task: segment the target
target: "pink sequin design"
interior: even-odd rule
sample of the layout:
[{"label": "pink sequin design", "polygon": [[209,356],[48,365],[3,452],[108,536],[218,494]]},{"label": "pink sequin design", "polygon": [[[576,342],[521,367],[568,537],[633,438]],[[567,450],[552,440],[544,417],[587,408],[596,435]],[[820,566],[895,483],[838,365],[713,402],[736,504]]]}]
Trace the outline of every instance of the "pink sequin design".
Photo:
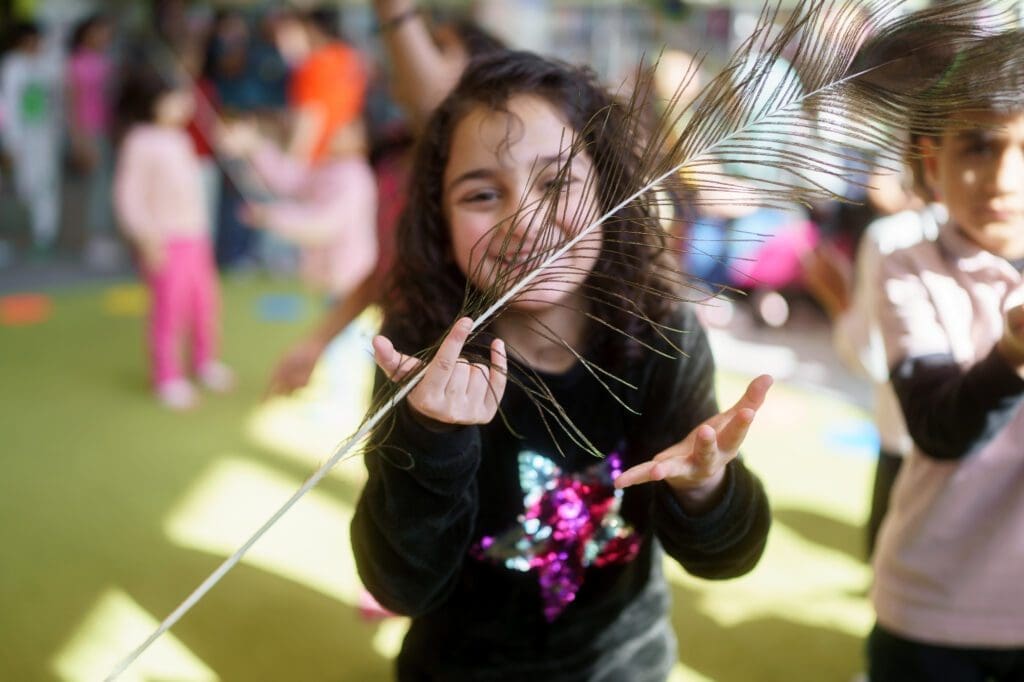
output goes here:
[{"label": "pink sequin design", "polygon": [[636,558],[641,539],[619,514],[623,492],[614,488],[613,481],[622,471],[621,456],[617,453],[577,474],[566,474],[549,459],[535,452],[525,451],[519,454],[520,483],[524,496],[524,512],[517,517],[518,524],[497,536],[485,536],[470,548],[471,556],[500,563],[512,570],[538,573],[546,621],[553,622],[574,599],[582,584],[586,567],[628,562]]}]

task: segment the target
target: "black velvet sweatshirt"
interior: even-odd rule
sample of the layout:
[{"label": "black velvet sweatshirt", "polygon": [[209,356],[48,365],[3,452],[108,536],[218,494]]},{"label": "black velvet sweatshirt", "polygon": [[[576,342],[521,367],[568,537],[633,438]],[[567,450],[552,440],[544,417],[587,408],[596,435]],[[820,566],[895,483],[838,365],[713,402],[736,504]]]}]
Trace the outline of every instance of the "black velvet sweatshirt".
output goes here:
[{"label": "black velvet sweatshirt", "polygon": [[[665,483],[650,483],[616,492],[610,482],[616,473],[644,461],[683,438],[701,422],[719,412],[714,391],[714,364],[705,334],[690,310],[682,309],[674,325],[685,330],[676,341],[687,355],[671,359],[650,351],[624,373],[632,387],[613,385],[616,396],[639,415],[623,407],[581,362],[562,375],[540,375],[571,420],[605,457],[595,457],[555,430],[561,452],[535,406],[511,380],[501,405],[505,420],[438,433],[425,429],[402,404],[384,442],[371,443],[364,458],[370,474],[352,521],[352,543],[360,578],[383,606],[414,619],[399,659],[400,678],[422,680],[564,680],[593,678],[604,653],[640,636],[666,615],[668,599],[644,599],[653,590],[666,593],[660,571],[651,565],[662,557],[659,546],[691,574],[710,579],[731,578],[751,570],[763,552],[770,523],[769,505],[761,484],[738,459],[728,465],[724,491],[715,507],[696,517],[684,512]],[[648,340],[668,350],[662,338]]]}]

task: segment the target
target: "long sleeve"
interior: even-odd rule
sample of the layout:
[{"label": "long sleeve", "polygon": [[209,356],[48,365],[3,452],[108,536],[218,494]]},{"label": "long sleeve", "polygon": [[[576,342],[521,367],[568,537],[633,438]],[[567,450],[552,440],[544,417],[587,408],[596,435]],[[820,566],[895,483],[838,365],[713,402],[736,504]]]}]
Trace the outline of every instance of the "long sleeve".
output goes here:
[{"label": "long sleeve", "polygon": [[1024,395],[1024,381],[994,349],[992,341],[981,347],[977,360],[967,363],[962,353],[958,356],[943,321],[968,325],[972,314],[966,310],[942,313],[937,307],[969,296],[952,282],[950,288],[934,289],[947,280],[937,274],[941,270],[924,260],[915,260],[915,252],[907,250],[893,254],[884,260],[879,284],[881,291],[880,319],[885,339],[892,383],[901,406],[910,435],[923,453],[933,458],[949,460],[965,457],[990,440],[1009,419]]},{"label": "long sleeve", "polygon": [[158,228],[153,218],[152,209],[146,204],[149,193],[148,185],[153,164],[142,141],[135,135],[128,133],[118,154],[113,181],[113,205],[119,224],[124,232],[134,241],[155,237],[158,233]]},{"label": "long sleeve", "polygon": [[351,527],[352,545],[360,577],[367,588],[382,605],[396,612],[414,616],[428,612],[441,603],[454,587],[470,544],[478,503],[476,473],[480,460],[480,435],[477,427],[461,427],[443,434],[429,431],[417,422],[403,402],[396,411],[396,420],[385,441],[372,443],[365,456],[369,478],[358,503]]},{"label": "long sleeve", "polygon": [[263,146],[252,156],[251,161],[256,171],[273,193],[287,197],[298,195],[308,183],[312,171],[309,163],[295,158],[272,145],[268,144]]},{"label": "long sleeve", "polygon": [[[691,516],[684,512],[667,483],[656,484],[651,517],[655,520],[655,532],[668,554],[691,574],[710,579],[735,577],[752,569],[764,551],[771,519],[767,497],[759,481],[738,458],[728,465],[724,484],[725,488],[717,505],[700,516]],[[652,364],[648,373],[649,388],[645,393],[644,408],[634,433],[658,435],[641,441],[648,457],[683,439],[691,430],[719,411],[714,389],[714,361],[705,333],[688,309],[679,327],[686,330],[681,337],[681,348],[687,355],[679,360],[660,360]]]},{"label": "long sleeve", "polygon": [[967,456],[989,441],[1007,424],[1019,406],[1024,395],[1024,381],[993,348],[983,359],[966,369],[959,366],[949,354],[906,358],[893,369],[892,380],[912,437],[923,452],[933,458],[951,460]]}]

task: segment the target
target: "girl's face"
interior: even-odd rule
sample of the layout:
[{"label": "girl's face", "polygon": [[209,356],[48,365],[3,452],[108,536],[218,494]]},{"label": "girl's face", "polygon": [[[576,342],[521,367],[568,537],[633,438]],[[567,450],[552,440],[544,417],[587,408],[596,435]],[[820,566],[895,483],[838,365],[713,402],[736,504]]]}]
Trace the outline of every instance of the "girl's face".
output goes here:
[{"label": "girl's face", "polygon": [[191,91],[181,88],[168,91],[161,95],[156,101],[154,115],[155,120],[159,125],[176,126],[185,126],[192,118],[195,106]]},{"label": "girl's face", "polygon": [[[540,97],[519,94],[508,101],[507,112],[497,112],[482,106],[474,107],[456,126],[443,182],[443,206],[450,231],[454,258],[459,268],[478,289],[485,289],[494,283],[497,272],[510,273],[513,283],[539,264],[542,259],[590,224],[599,215],[593,182],[587,180],[594,171],[591,159],[585,153],[567,154],[575,132],[553,106]],[[512,302],[513,309],[536,312],[558,305],[570,304],[598,260],[601,246],[601,229],[595,229],[559,258]],[[526,206],[514,221],[512,217],[521,206]],[[561,187],[551,200],[551,188]],[[553,211],[550,202],[558,201]]]},{"label": "girl's face", "polygon": [[1024,114],[998,115],[991,113],[973,113],[956,116],[969,126],[948,130],[937,147],[931,138],[924,138],[926,180],[939,200],[946,205],[951,218],[968,237],[985,249],[1003,257],[1014,258],[1024,257]]}]

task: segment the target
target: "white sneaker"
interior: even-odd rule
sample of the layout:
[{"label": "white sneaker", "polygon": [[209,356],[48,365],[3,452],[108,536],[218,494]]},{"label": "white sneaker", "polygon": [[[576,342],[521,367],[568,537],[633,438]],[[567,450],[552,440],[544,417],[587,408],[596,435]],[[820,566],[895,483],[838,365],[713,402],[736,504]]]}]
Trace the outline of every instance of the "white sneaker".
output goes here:
[{"label": "white sneaker", "polygon": [[159,400],[164,406],[176,411],[182,411],[194,408],[198,403],[198,397],[191,383],[184,379],[175,379],[163,383],[158,386],[156,391]]},{"label": "white sneaker", "polygon": [[228,366],[219,361],[211,361],[202,366],[197,373],[198,380],[204,388],[213,392],[220,393],[224,393],[233,389],[235,385],[235,374]]}]

